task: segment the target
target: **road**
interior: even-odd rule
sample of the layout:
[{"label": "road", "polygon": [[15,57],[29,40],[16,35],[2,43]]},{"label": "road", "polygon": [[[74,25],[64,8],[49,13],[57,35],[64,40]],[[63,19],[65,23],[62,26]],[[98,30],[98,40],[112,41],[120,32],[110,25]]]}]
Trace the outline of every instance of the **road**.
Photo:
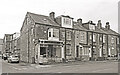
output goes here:
[{"label": "road", "polygon": [[118,73],[118,62],[114,61],[100,61],[96,62],[98,61],[85,62],[81,62],[67,63],[58,64],[44,65],[33,64],[25,65],[21,65],[21,63],[6,63],[8,62],[3,60],[3,61],[0,60],[1,63],[2,61],[2,73]]}]

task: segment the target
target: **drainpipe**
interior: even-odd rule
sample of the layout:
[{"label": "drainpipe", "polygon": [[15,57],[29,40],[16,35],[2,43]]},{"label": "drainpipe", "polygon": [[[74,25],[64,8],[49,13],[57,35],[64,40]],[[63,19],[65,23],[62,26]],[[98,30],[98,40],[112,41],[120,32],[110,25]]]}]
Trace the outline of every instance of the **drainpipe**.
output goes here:
[{"label": "drainpipe", "polygon": [[34,56],[33,60],[34,58],[33,63],[35,63],[35,44],[36,38],[35,37],[35,33],[36,29],[35,31],[36,25],[34,25],[34,32],[33,33],[35,41],[34,42]]},{"label": "drainpipe", "polygon": [[65,30],[65,52],[64,50],[65,60],[66,58],[66,28]]},{"label": "drainpipe", "polygon": [[29,62],[29,29],[28,31],[28,64]]},{"label": "drainpipe", "polygon": [[92,44],[91,53],[92,55],[91,56],[93,59],[93,31],[92,34]]},{"label": "drainpipe", "polygon": [[107,57],[108,55],[108,34],[107,37],[106,41],[107,39]]},{"label": "drainpipe", "polygon": [[103,33],[102,36],[102,50],[101,54],[102,52],[102,57],[104,57],[103,54],[103,43],[104,45],[103,40]]},{"label": "drainpipe", "polygon": [[88,46],[88,30],[86,35],[87,39],[86,43]]}]

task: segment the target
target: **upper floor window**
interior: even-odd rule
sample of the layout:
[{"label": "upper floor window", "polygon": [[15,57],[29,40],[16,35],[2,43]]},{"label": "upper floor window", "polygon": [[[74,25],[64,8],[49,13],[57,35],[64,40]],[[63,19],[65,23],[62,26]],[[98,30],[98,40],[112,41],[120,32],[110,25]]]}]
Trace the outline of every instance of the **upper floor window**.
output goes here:
[{"label": "upper floor window", "polygon": [[62,38],[65,38],[65,32],[61,32]]},{"label": "upper floor window", "polygon": [[73,20],[71,18],[65,17],[60,18],[62,19],[61,22],[61,26],[67,28],[73,28]]},{"label": "upper floor window", "polygon": [[100,35],[100,41],[102,41],[102,37]]},{"label": "upper floor window", "polygon": [[117,44],[119,44],[119,38],[117,38]]},{"label": "upper floor window", "polygon": [[111,38],[111,43],[114,43],[114,37]]},{"label": "upper floor window", "polygon": [[53,37],[59,38],[59,29],[53,29]]},{"label": "upper floor window", "polygon": [[68,18],[64,18],[64,24],[71,25],[71,20]]},{"label": "upper floor window", "polygon": [[49,37],[51,37],[51,32],[49,32]]},{"label": "upper floor window", "polygon": [[97,41],[96,40],[96,36],[97,35],[93,34],[93,42]]},{"label": "upper floor window", "polygon": [[103,37],[103,43],[105,43],[106,36],[104,34]]},{"label": "upper floor window", "polygon": [[89,25],[89,29],[91,30],[95,30],[95,25]]},{"label": "upper floor window", "polygon": [[85,36],[83,32],[81,35],[81,39],[82,41],[85,40]]},{"label": "upper floor window", "polygon": [[90,36],[90,40],[92,40],[92,35],[90,34],[89,38]]},{"label": "upper floor window", "polygon": [[35,34],[33,32],[33,27],[31,30],[31,35]]},{"label": "upper floor window", "polygon": [[54,28],[50,28],[49,30],[48,28],[48,40],[54,40],[59,41],[59,29]]},{"label": "upper floor window", "polygon": [[71,40],[71,33],[72,32],[68,31],[66,33],[66,38],[69,40]]}]

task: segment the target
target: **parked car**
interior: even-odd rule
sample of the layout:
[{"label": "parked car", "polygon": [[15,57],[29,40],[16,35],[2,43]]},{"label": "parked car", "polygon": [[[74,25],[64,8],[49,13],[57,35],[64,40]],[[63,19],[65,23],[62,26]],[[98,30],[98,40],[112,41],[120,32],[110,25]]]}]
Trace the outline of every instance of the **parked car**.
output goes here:
[{"label": "parked car", "polygon": [[2,55],[2,59],[7,60],[7,56],[8,55],[4,54]]},{"label": "parked car", "polygon": [[8,63],[16,62],[19,63],[19,59],[18,55],[10,55],[8,58]]}]

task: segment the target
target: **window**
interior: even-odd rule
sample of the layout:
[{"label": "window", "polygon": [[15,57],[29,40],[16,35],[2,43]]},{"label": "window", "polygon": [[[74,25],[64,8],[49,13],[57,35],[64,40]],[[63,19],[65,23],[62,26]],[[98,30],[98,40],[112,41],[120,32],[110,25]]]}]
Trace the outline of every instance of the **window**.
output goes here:
[{"label": "window", "polygon": [[51,37],[51,32],[49,32],[49,37]]},{"label": "window", "polygon": [[79,38],[79,34],[77,34],[77,38]]},{"label": "window", "polygon": [[95,42],[96,41],[95,34],[93,34],[93,42]]},{"label": "window", "polygon": [[102,41],[102,37],[100,35],[100,41]]},{"label": "window", "polygon": [[96,47],[93,47],[93,54],[96,55]]},{"label": "window", "polygon": [[65,39],[65,32],[62,32],[61,34],[63,39],[64,37]]},{"label": "window", "polygon": [[112,37],[111,39],[111,43],[114,43],[114,38]]},{"label": "window", "polygon": [[53,29],[53,37],[59,38],[59,29]]},{"label": "window", "polygon": [[68,18],[64,18],[64,24],[71,25],[71,20]]},{"label": "window", "polygon": [[93,25],[89,25],[89,29],[91,30],[95,30],[95,26]]},{"label": "window", "polygon": [[35,34],[33,32],[33,27],[31,30],[31,35]]},{"label": "window", "polygon": [[119,38],[117,38],[117,44],[119,44]]},{"label": "window", "polygon": [[71,40],[71,33],[72,32],[68,31],[66,33],[66,38],[69,40]]},{"label": "window", "polygon": [[89,38],[90,36],[90,40],[92,40],[92,35],[90,34]]},{"label": "window", "polygon": [[71,47],[72,46],[68,45],[66,47],[66,53],[69,57],[71,54]]},{"label": "window", "polygon": [[84,41],[85,37],[84,38],[84,33],[82,33],[81,37],[81,41]]},{"label": "window", "polygon": [[105,43],[105,39],[106,39],[105,35],[103,35],[103,43]]}]

